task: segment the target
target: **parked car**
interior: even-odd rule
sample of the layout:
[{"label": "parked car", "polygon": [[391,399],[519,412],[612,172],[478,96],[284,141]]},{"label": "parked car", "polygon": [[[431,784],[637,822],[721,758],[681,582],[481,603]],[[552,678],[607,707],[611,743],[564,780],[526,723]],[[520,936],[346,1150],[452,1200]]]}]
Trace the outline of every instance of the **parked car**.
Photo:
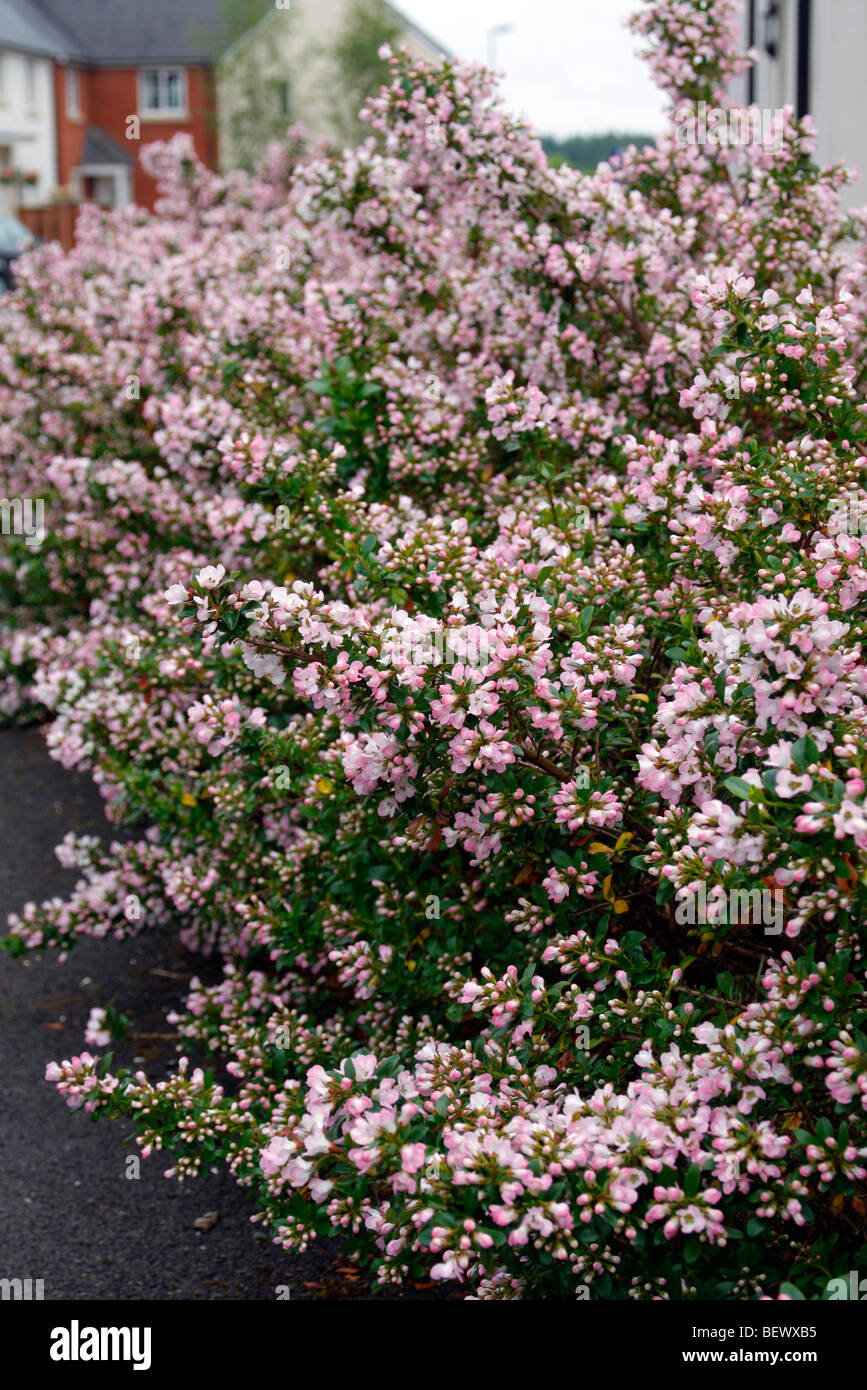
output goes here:
[{"label": "parked car", "polygon": [[13,263],[18,256],[35,244],[37,239],[19,219],[11,215],[0,216],[0,289],[11,290],[14,284]]}]

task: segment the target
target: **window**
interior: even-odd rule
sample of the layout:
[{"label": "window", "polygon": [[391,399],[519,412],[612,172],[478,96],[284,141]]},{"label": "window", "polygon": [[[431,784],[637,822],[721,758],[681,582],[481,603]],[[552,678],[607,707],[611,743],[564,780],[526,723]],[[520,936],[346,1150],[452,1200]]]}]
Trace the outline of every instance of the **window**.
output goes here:
[{"label": "window", "polygon": [[36,61],[32,58],[27,58],[25,65],[25,90],[27,107],[31,110],[35,109],[37,98],[37,84]]},{"label": "window", "polygon": [[283,80],[276,83],[276,92],[277,112],[280,117],[289,117],[291,113],[291,92],[290,85],[288,81]]},{"label": "window", "polygon": [[79,70],[73,67],[67,67],[65,80],[66,94],[66,110],[67,116],[76,117],[81,114],[80,95],[80,81]]},{"label": "window", "polygon": [[85,199],[96,203],[105,208],[114,208],[117,204],[117,194],[116,181],[114,175],[109,173],[85,176],[82,179],[82,194]]},{"label": "window", "polygon": [[175,114],[184,114],[186,110],[186,75],[184,69],[152,69],[142,71],[140,75],[140,110],[144,113],[164,115]]},{"label": "window", "polygon": [[6,67],[5,54],[0,51],[0,102],[5,102],[6,96]]}]

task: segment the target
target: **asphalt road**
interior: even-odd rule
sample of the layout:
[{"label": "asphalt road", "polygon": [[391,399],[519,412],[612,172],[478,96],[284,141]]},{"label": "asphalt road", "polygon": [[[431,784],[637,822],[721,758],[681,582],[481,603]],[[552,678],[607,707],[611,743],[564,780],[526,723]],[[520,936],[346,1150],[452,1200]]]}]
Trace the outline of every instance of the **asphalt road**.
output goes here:
[{"label": "asphalt road", "polygon": [[[180,1184],[164,1177],[166,1155],[141,1161],[138,1181],[125,1177],[125,1158],[138,1149],[124,1142],[125,1127],[70,1113],[53,1086],[43,1080],[46,1062],[82,1051],[89,1008],[111,1001],[133,1020],[137,1032],[169,1031],[164,1015],[182,999],[186,979],[195,973],[214,979],[214,965],[189,954],[171,934],[128,941],[84,941],[63,964],[53,956],[14,959],[0,952],[0,1278],[43,1279],[45,1299],[274,1300],[278,1286],[289,1286],[291,1299],[452,1298],[455,1290],[420,1288],[371,1292],[367,1279],[351,1270],[336,1242],[323,1242],[301,1256],[287,1255],[250,1221],[254,1202],[226,1173]],[[53,850],[69,828],[109,838],[118,834],[103,818],[100,797],[88,779],[70,774],[49,759],[39,730],[0,730],[0,934],[5,933],[6,915],[26,902],[66,894],[76,875],[61,868]],[[133,1037],[115,1049],[116,1065],[129,1065],[135,1056],[149,1075],[159,1076],[175,1054],[173,1043]],[[194,1220],[214,1210],[220,1219],[205,1233],[194,1228]],[[177,972],[181,980],[153,972]]]}]

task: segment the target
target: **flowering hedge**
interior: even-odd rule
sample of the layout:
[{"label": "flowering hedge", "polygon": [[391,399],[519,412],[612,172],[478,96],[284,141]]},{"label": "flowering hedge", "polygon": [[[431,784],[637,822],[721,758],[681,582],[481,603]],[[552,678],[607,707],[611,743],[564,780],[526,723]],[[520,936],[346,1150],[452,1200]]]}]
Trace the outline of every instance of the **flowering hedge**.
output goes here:
[{"label": "flowering hedge", "polygon": [[[68,834],[58,853],[82,875],[69,900],[29,905],[11,920],[8,950],[70,950],[78,938],[171,929],[224,964],[219,986],[194,980],[173,1022],[223,1079],[181,1063],[167,1080],[121,1072],[88,1051],[47,1068],[70,1106],[135,1120],[142,1152],[165,1151],[179,1179],[227,1163],[287,1250],[337,1231],[386,1284],[432,1272],[480,1298],[823,1298],[831,1280],[865,1264],[867,1058],[862,947],[867,888],[864,423],[865,219],[840,208],[845,171],[816,168],[812,124],[785,111],[762,142],[709,146],[681,139],[683,107],[715,102],[748,61],[735,53],[736,4],[652,0],[632,22],[673,105],[670,134],[590,177],[549,168],[536,138],[502,110],[482,69],[391,58],[394,80],[367,108],[371,138],[355,152],[309,148],[298,131],[251,177],[206,172],[180,137],[144,153],[163,190],[157,213],[84,211],[76,250],[38,249],[2,309],[0,466],[6,495],[46,499],[46,539],[10,536],[0,571],[0,707],[10,720],[51,716],[47,744],[64,766],[93,772],[113,821],[141,834],[111,848]],[[87,1038],[103,1047],[112,1015],[96,1010]]]}]

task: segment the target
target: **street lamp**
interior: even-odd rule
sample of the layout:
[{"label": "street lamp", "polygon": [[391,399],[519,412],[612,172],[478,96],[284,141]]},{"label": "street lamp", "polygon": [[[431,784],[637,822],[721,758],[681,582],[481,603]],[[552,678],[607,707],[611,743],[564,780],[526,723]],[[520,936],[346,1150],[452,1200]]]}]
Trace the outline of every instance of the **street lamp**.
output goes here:
[{"label": "street lamp", "polygon": [[764,46],[767,53],[772,59],[776,59],[779,55],[781,44],[781,16],[778,0],[771,0],[764,13],[765,37]]},{"label": "street lamp", "polygon": [[515,28],[515,25],[511,23],[503,23],[492,26],[488,31],[487,37],[488,57],[487,67],[493,71],[496,63],[496,50],[497,38],[501,35],[512,32]]}]

